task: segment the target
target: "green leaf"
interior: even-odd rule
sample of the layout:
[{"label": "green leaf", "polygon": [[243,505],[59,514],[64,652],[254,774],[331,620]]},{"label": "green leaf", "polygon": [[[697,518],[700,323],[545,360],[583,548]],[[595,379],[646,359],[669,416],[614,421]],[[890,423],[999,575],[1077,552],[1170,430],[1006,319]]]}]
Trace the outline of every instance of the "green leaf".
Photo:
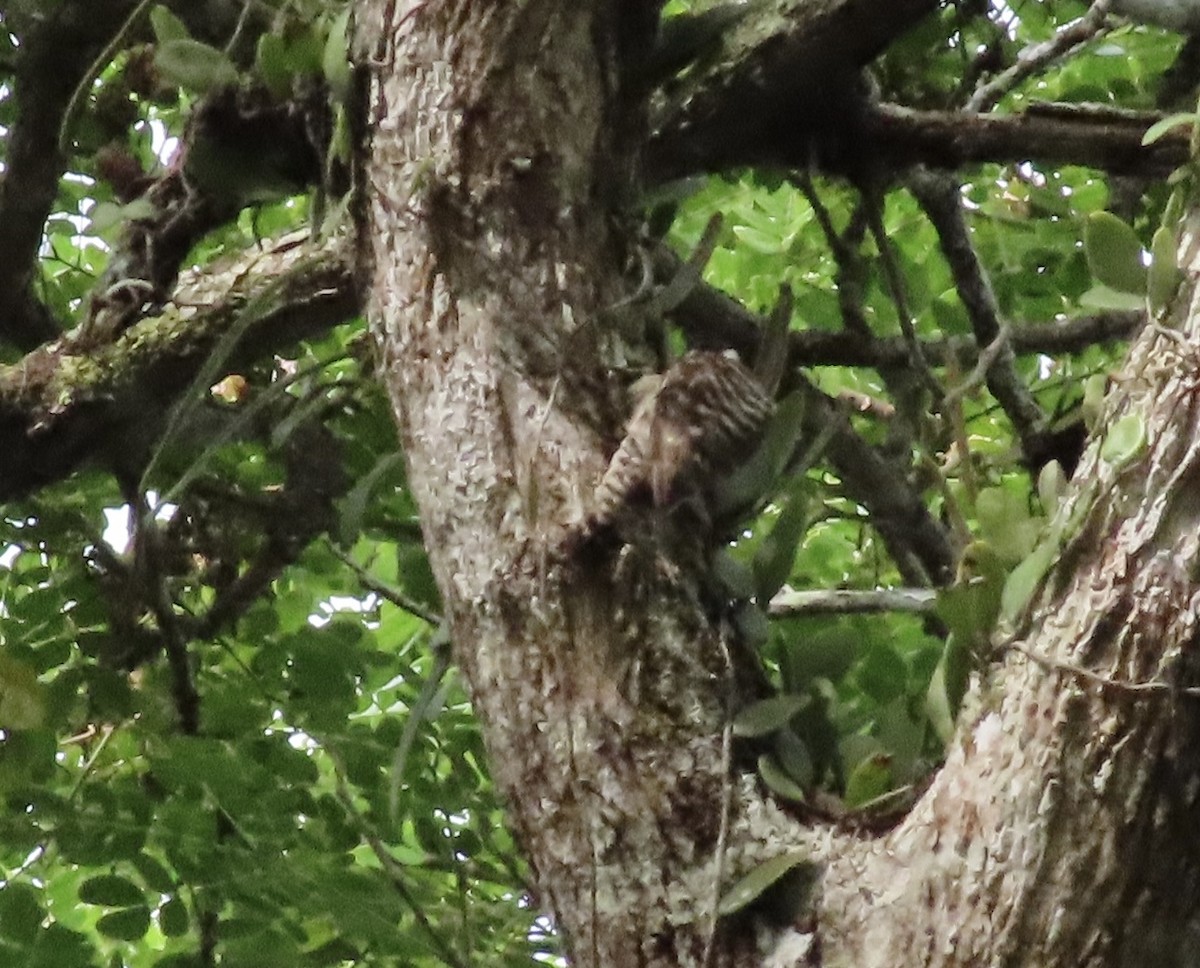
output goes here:
[{"label": "green leaf", "polygon": [[1103,413],[1104,401],[1108,385],[1108,377],[1104,374],[1094,374],[1084,381],[1081,411],[1087,429],[1091,432],[1095,430]]},{"label": "green leaf", "polygon": [[166,894],[172,892],[176,886],[176,880],[166,867],[153,857],[143,852],[136,857],[132,859],[132,864],[138,872],[147,888],[160,894]]},{"label": "green leaf", "polygon": [[225,946],[226,956],[233,965],[244,965],[256,968],[292,968],[300,963],[299,948],[297,940],[279,930],[270,929],[231,939]]},{"label": "green leaf", "polygon": [[91,968],[95,963],[95,951],[88,938],[80,932],[68,929],[60,923],[51,923],[40,931],[33,951],[28,961],[22,963],[21,968]]},{"label": "green leaf", "polygon": [[162,747],[156,750],[152,761],[156,780],[170,789],[188,790],[200,785],[222,793],[244,786],[249,776],[246,766],[226,742],[212,738],[191,736],[174,736]]},{"label": "green leaf", "polygon": [[440,594],[424,548],[418,542],[406,542],[397,549],[398,572],[405,590],[417,602],[430,606],[436,610],[440,608]]},{"label": "green leaf", "polygon": [[31,730],[42,725],[45,715],[43,691],[33,668],[26,663],[0,652],[0,728],[7,730]]},{"label": "green leaf", "polygon": [[769,641],[771,630],[771,623],[766,612],[753,602],[743,601],[738,604],[732,618],[733,624],[741,641],[748,647],[752,649],[758,649]]},{"label": "green leaf", "polygon": [[857,661],[863,647],[862,629],[855,622],[841,621],[805,637],[797,635],[785,642],[781,650],[780,663],[786,689],[792,692],[802,692],[816,679],[827,679],[834,682],[840,681]]},{"label": "green leaf", "polygon": [[238,72],[232,61],[222,51],[201,42],[188,38],[170,40],[160,45],[155,54],[155,62],[158,69],[169,82],[185,89],[202,94],[224,87],[235,86],[238,80]]},{"label": "green leaf", "polygon": [[806,531],[810,517],[809,511],[808,482],[802,477],[797,477],[790,489],[783,509],[770,532],[761,542],[755,552],[752,564],[758,602],[766,604],[776,594],[790,576],[798,547]]},{"label": "green leaf", "polygon": [[330,27],[323,51],[322,64],[323,73],[334,97],[340,101],[345,101],[350,92],[351,68],[348,56],[350,7],[348,6],[334,19]]},{"label": "green leaf", "polygon": [[272,95],[281,99],[286,97],[291,93],[293,75],[288,62],[285,42],[279,34],[271,32],[265,32],[258,37],[255,55],[255,68]]},{"label": "green leaf", "polygon": [[889,791],[893,782],[890,757],[883,753],[876,753],[861,760],[853,769],[848,777],[843,799],[848,808],[858,808],[876,799]]},{"label": "green leaf", "polygon": [[159,909],[159,923],[164,934],[168,937],[178,937],[183,935],[187,932],[189,924],[189,917],[186,903],[179,897],[173,897]]},{"label": "green leaf", "polygon": [[30,944],[38,937],[44,915],[37,891],[27,884],[9,882],[0,891],[0,937],[23,944]]},{"label": "green leaf", "polygon": [[1183,280],[1183,274],[1177,263],[1177,242],[1175,229],[1163,225],[1156,230],[1151,245],[1152,260],[1149,272],[1147,293],[1151,311],[1158,314],[1166,310],[1175,296]]},{"label": "green leaf", "polygon": [[152,29],[158,43],[162,44],[172,41],[190,39],[190,34],[186,26],[172,11],[162,4],[158,4],[152,8],[149,15]]},{"label": "green leaf", "polygon": [[362,529],[364,517],[374,491],[382,479],[398,465],[402,466],[403,455],[397,452],[380,457],[370,471],[361,477],[341,501],[338,531],[339,542],[345,547],[354,543]]},{"label": "green leaf", "polygon": [[945,745],[954,737],[956,719],[966,687],[969,670],[969,651],[953,634],[947,637],[942,656],[934,670],[926,695],[926,713],[936,733]]},{"label": "green leaf", "polygon": [[[262,146],[256,149],[242,142],[232,146],[217,143],[213,138],[200,137],[191,144],[186,159],[186,172],[202,189],[215,197],[239,205],[276,200],[296,191],[300,188],[281,155]],[[249,325],[256,308],[244,311],[242,325]],[[251,406],[263,406],[272,397],[262,394]],[[227,331],[227,335],[239,331],[234,327]],[[269,464],[258,465],[266,469]]]},{"label": "green leaf", "polygon": [[803,397],[795,392],[779,402],[769,422],[760,446],[738,469],[719,482],[714,499],[714,509],[719,518],[751,510],[769,492],[794,454],[801,432],[805,407]]},{"label": "green leaf", "polygon": [[314,22],[300,24],[293,22],[285,31],[284,36],[292,71],[297,74],[317,75],[321,74],[325,42],[325,36],[318,23]]},{"label": "green leaf", "polygon": [[142,905],[112,912],[103,916],[97,921],[96,928],[102,935],[115,940],[132,942],[142,940],[150,925],[150,909]]},{"label": "green leaf", "polygon": [[1173,114],[1161,119],[1150,126],[1143,135],[1142,146],[1148,146],[1159,140],[1168,132],[1179,127],[1190,127],[1194,125],[1200,120],[1196,114],[1191,112]]},{"label": "green leaf", "polygon": [[911,704],[906,696],[899,698],[880,711],[876,717],[876,729],[875,734],[882,748],[877,752],[886,752],[891,758],[891,767],[894,782],[903,783],[915,780],[924,775],[929,767],[922,761],[928,724],[927,718],[911,709]]},{"label": "green leaf", "polygon": [[362,963],[359,951],[344,939],[340,938],[333,938],[314,949],[306,950],[305,955],[312,963],[319,965],[339,966],[347,963],[354,964]]},{"label": "green leaf", "polygon": [[141,904],[144,900],[144,892],[131,881],[118,875],[103,875],[90,878],[81,883],[78,891],[80,900],[85,903],[113,907],[127,907]]},{"label": "green leaf", "polygon": [[810,697],[792,694],[783,694],[754,702],[740,711],[734,718],[733,731],[735,736],[746,738],[767,735],[784,726],[787,722],[810,702]]},{"label": "green leaf", "polygon": [[1038,476],[1037,487],[1040,503],[1048,516],[1052,516],[1056,511],[1067,485],[1067,481],[1061,464],[1056,460],[1049,460],[1042,468]]},{"label": "green leaf", "polygon": [[1005,584],[1001,601],[1001,618],[1013,623],[1030,600],[1056,559],[1058,553],[1057,542],[1045,541],[1036,547],[1032,553],[1011,572]]},{"label": "green leaf", "polygon": [[173,954],[160,959],[155,962],[153,968],[206,968],[198,955],[192,954]]},{"label": "green leaf", "polygon": [[757,765],[759,774],[767,788],[774,794],[787,800],[799,803],[805,802],[805,792],[780,765],[772,754],[763,754],[758,757]]},{"label": "green leaf", "polygon": [[768,233],[746,225],[736,225],[731,228],[737,239],[751,249],[760,253],[768,255],[778,255],[786,251],[787,243],[785,239],[778,235]]},{"label": "green leaf", "polygon": [[1031,551],[1041,530],[1043,522],[1031,516],[1027,501],[1027,493],[1022,486],[1020,494],[1013,489],[1001,486],[982,489],[977,497],[976,510],[983,539],[1002,561],[1011,564],[1021,560]]},{"label": "green leaf", "polygon": [[775,761],[786,772],[787,776],[802,788],[811,787],[815,780],[815,767],[807,745],[791,727],[784,727],[774,733],[773,744]]},{"label": "green leaf", "polygon": [[148,218],[155,213],[154,204],[147,198],[139,198],[122,205],[109,202],[99,202],[89,211],[89,230],[98,235],[105,235],[112,230],[123,227],[131,221]]},{"label": "green leaf", "polygon": [[937,614],[946,624],[949,630],[970,647],[977,646],[991,634],[999,613],[1002,590],[1008,574],[1005,567],[988,542],[979,541],[971,543],[964,551],[960,562],[958,579],[954,585],[941,589],[937,593]]},{"label": "green leaf", "polygon": [[1146,447],[1146,433],[1144,421],[1141,415],[1136,413],[1129,413],[1119,418],[1108,428],[1100,449],[1101,460],[1122,468],[1140,455]]},{"label": "green leaf", "polygon": [[206,732],[214,738],[235,738],[256,726],[268,722],[270,718],[270,706],[250,682],[235,682],[206,695],[203,711],[203,720]]},{"label": "green leaf", "polygon": [[737,559],[728,549],[719,549],[713,554],[710,565],[712,578],[724,589],[730,599],[751,599],[755,593],[754,575],[750,568]]},{"label": "green leaf", "polygon": [[1084,237],[1085,253],[1093,276],[1102,284],[1118,292],[1142,296],[1146,291],[1147,270],[1142,261],[1142,246],[1132,228],[1118,217],[1108,212],[1094,212],[1085,224]]},{"label": "green leaf", "polygon": [[908,677],[908,669],[904,661],[893,648],[883,643],[877,642],[870,645],[855,678],[864,693],[881,705],[885,705],[905,691]]},{"label": "green leaf", "polygon": [[1119,291],[1103,285],[1097,285],[1088,290],[1079,297],[1079,305],[1084,308],[1097,310],[1118,311],[1138,311],[1144,307],[1145,299],[1144,289],[1135,293]]},{"label": "green leaf", "polygon": [[719,916],[727,916],[741,910],[756,900],[785,876],[800,865],[808,863],[805,851],[793,850],[772,858],[757,866],[733,885],[721,898],[718,905]]},{"label": "green leaf", "polygon": [[1165,227],[1173,231],[1177,229],[1183,216],[1183,212],[1186,201],[1185,196],[1187,192],[1181,187],[1173,190],[1164,208],[1160,227]]}]

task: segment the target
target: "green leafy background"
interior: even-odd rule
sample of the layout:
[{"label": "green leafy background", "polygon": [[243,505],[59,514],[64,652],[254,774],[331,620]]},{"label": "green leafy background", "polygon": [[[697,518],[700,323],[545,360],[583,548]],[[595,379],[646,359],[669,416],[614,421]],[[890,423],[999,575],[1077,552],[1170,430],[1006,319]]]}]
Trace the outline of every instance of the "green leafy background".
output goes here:
[{"label": "green leafy background", "polygon": [[[191,645],[201,703],[199,735],[179,735],[168,664],[142,655],[138,625],[118,622],[100,548],[112,541],[119,559],[126,498],[108,475],[88,471],[3,509],[0,540],[0,963],[35,968],[197,966],[209,937],[219,936],[220,964],[234,968],[554,963],[557,939],[524,887],[526,873],[489,780],[479,730],[453,670],[438,678],[438,606],[385,399],[369,379],[361,322],[355,322],[243,375],[251,401],[275,391],[276,432],[246,431],[204,457],[180,440],[165,450],[148,485],[152,498],[190,481],[158,510],[162,522],[195,516],[193,555],[172,572],[169,591],[181,612],[200,615],[255,554],[253,516],[214,526],[211,512],[282,488],[288,431],[314,412],[338,442],[347,482],[328,535],[311,541],[237,623]],[[952,468],[924,491],[936,515],[953,502],[963,515],[974,550],[932,622],[906,614],[772,620],[761,649],[780,696],[740,713],[738,735],[759,743],[761,777],[784,800],[868,811],[916,789],[940,759],[969,656],[988,636],[1006,574],[1033,550],[1047,519],[1002,412],[984,391],[963,399],[972,481]],[[120,220],[133,214],[96,170],[96,150],[116,139],[148,172],[157,169],[163,134],[178,133],[195,98],[233,71],[282,93],[329,68],[328,37],[342,11],[334,3],[284,2],[249,66],[195,40],[164,11],[154,16],[160,86],[137,94],[129,89],[130,51],[104,70],[73,144],[73,177],[63,178],[36,289],[58,314],[73,319],[104,266]],[[1082,245],[1088,221],[1110,203],[1107,181],[1093,170],[986,165],[964,173],[972,237],[1005,315],[1017,325],[1080,313],[1099,275]],[[725,220],[706,280],[766,313],[784,282],[795,292],[793,328],[840,330],[835,265],[809,200],[790,178],[750,172],[703,181],[680,205],[668,239],[686,255],[716,212]],[[861,507],[847,501],[820,462],[753,521],[731,551],[760,589],[872,589],[901,583]],[[1083,13],[1083,3],[1025,1],[1002,29],[949,7],[892,48],[876,69],[884,94],[931,108],[960,103],[966,51],[993,42],[1009,55]],[[1009,95],[1000,110],[1019,110],[1032,99],[1152,106],[1152,81],[1173,58],[1178,39],[1149,28],[1125,26]],[[918,334],[929,339],[971,332],[932,227],[907,192],[890,193],[882,216],[902,267]],[[312,200],[271,182],[242,186],[248,204],[234,223],[204,239],[188,260],[199,266],[312,218]],[[1090,349],[1071,357],[1019,360],[1021,372],[1046,410],[1063,414],[1081,404],[1085,380],[1113,366],[1112,350]],[[877,255],[867,242],[862,309],[876,334],[899,332]],[[875,372],[826,367],[810,374],[824,391],[888,397]],[[845,227],[859,195],[843,183],[817,179],[815,191],[836,227]],[[1147,249],[1167,193],[1153,190],[1125,229]],[[0,125],[13,123],[12,40],[0,30],[9,52],[0,58]],[[865,438],[880,443],[887,427],[866,414],[853,419]],[[271,390],[282,368],[295,375],[281,392]]]}]

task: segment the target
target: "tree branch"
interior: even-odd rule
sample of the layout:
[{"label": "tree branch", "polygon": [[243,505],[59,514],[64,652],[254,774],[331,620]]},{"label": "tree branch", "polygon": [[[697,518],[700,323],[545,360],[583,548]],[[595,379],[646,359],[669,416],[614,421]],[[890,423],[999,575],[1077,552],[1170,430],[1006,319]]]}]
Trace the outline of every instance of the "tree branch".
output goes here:
[{"label": "tree branch", "polygon": [[868,510],[870,523],[878,533],[906,583],[916,586],[943,585],[951,580],[956,556],[946,528],[931,516],[919,492],[914,489],[900,468],[863,439],[853,427],[844,409],[797,372],[785,385],[802,393],[806,403],[803,421],[805,437],[812,440],[820,433],[830,434],[824,452],[840,480],[846,496]]},{"label": "tree branch", "polygon": [[853,590],[846,589],[806,590],[802,591],[786,588],[771,599],[767,613],[773,618],[790,618],[813,615],[844,614],[863,614],[887,612],[909,612],[919,614],[931,614],[936,607],[936,591],[924,588]]},{"label": "tree branch", "polygon": [[1060,30],[1049,40],[1029,47],[1019,53],[1016,64],[976,90],[969,99],[965,107],[967,111],[982,112],[990,110],[1010,91],[1026,79],[1055,60],[1068,54],[1080,46],[1103,34],[1106,30],[1106,22],[1111,0],[1096,0],[1085,15]]},{"label": "tree branch", "polygon": [[6,141],[5,170],[0,182],[0,339],[27,351],[59,335],[62,327],[32,291],[34,265],[45,222],[55,200],[64,159],[58,147],[59,134],[71,96],[91,62],[121,24],[131,5],[127,0],[69,1],[55,5],[46,18],[30,18],[31,27],[23,37],[13,91],[16,103],[12,128]]},{"label": "tree branch", "polygon": [[730,33],[725,56],[709,68],[689,77],[658,112],[646,153],[646,167],[652,181],[664,181],[699,172],[716,170],[746,162],[732,159],[735,154],[746,159],[769,155],[782,138],[791,139],[806,157],[811,149],[810,130],[846,131],[848,112],[858,113],[863,93],[858,73],[896,38],[938,7],[936,0],[794,0],[784,5],[765,4]]},{"label": "tree branch", "polygon": [[[714,287],[702,284],[689,293],[672,314],[693,347],[703,349],[735,348],[744,359],[752,359],[758,346],[761,320],[737,301]],[[1131,339],[1147,322],[1144,311],[1111,311],[1046,323],[1024,323],[1011,326],[1010,345],[1016,355],[1078,352],[1090,346],[1116,343]],[[881,369],[904,367],[908,358],[908,346],[901,337],[866,338],[853,330],[831,331],[808,329],[789,333],[788,364],[790,368],[825,366],[866,367]],[[981,351],[974,337],[964,336],[922,341],[923,352],[931,362],[942,365],[951,360],[974,364]],[[679,257],[666,245],[657,246],[652,255],[656,280],[665,281],[678,271]]]},{"label": "tree branch", "polygon": [[[162,418],[224,332],[236,322],[238,306],[270,286],[276,272],[286,273],[274,308],[246,330],[234,360],[250,360],[327,329],[359,312],[348,253],[340,239],[306,246],[300,233],[241,260],[187,274],[178,286],[173,301],[158,317],[145,320],[115,343],[97,350],[89,361],[60,343],[40,348],[15,366],[0,369],[0,451],[9,457],[0,467],[0,499],[14,499],[62,478],[90,459],[104,459],[109,450],[152,437]],[[703,348],[736,348],[749,360],[757,347],[759,321],[740,304],[712,287],[701,285],[688,294],[674,313],[694,344]],[[909,352],[900,337],[865,341],[853,333],[808,330],[789,334],[789,367],[825,365],[887,367],[903,366]],[[1145,324],[1142,313],[1120,312],[1013,328],[1012,345],[1016,353],[1075,351],[1093,344],[1127,339]],[[979,350],[971,337],[927,341],[923,346],[930,361],[975,359]],[[656,277],[669,278],[678,272],[678,258],[663,245],[652,253]],[[826,404],[840,414],[842,409],[827,399]]]},{"label": "tree branch", "polygon": [[[274,186],[281,196],[320,181],[320,162],[308,135],[307,116],[327,109],[324,92],[316,91],[303,101],[271,103],[261,91],[222,90],[204,99],[191,116],[180,154],[181,161],[156,180],[145,194],[152,212],[128,223],[91,299],[85,324],[73,338],[79,349],[111,341],[140,318],[146,308],[165,302],[185,255],[204,234],[233,218],[248,200],[243,189],[252,184],[259,193]],[[230,160],[213,162],[224,153]]]},{"label": "tree branch", "polygon": [[1163,179],[1187,160],[1187,141],[1184,135],[1167,136],[1148,146],[1141,145],[1144,133],[1163,116],[1154,112],[1130,112],[1073,105],[1033,105],[1021,114],[1002,116],[957,112],[919,111],[893,104],[878,104],[865,113],[862,138],[887,166],[900,168],[923,164],[933,168],[950,169],[989,162],[1016,163],[1029,161],[1049,165],[1082,165],[1113,173]]},{"label": "tree branch", "polygon": [[1028,461],[1045,449],[1041,436],[1046,423],[1046,415],[1015,370],[1015,355],[1009,343],[992,286],[971,241],[962,208],[958,182],[951,177],[918,170],[910,174],[908,185],[938,232],[940,245],[952,273],[958,293],[967,311],[978,347],[996,347],[985,369],[987,387],[1010,419],[1021,443],[1022,452]]},{"label": "tree branch", "polygon": [[[895,171],[919,164],[947,170],[986,162],[1084,165],[1114,173],[1161,179],[1187,160],[1186,138],[1175,135],[1143,148],[1141,137],[1161,114],[1098,108],[1032,106],[1021,115],[981,115],[976,111],[918,111],[899,104],[875,104],[859,76],[860,69],[937,5],[920,0],[882,4],[861,0],[826,0],[820,3],[794,3],[781,13],[766,7],[731,30],[724,57],[707,70],[696,72],[660,105],[644,157],[648,184],[743,166],[810,167],[815,161],[834,171],[853,173],[867,163]],[[1088,17],[1069,28],[1045,51],[1032,51],[1013,76],[1004,76],[1003,84],[1015,83],[1045,61],[1091,36],[1104,3],[1098,3]],[[970,104],[988,104],[1002,87],[983,88]]]},{"label": "tree branch", "polygon": [[[843,127],[831,131],[821,117],[794,111],[774,116],[768,134],[751,141],[735,129],[706,132],[709,140],[701,142],[693,132],[678,136],[688,142],[682,147],[664,145],[665,132],[652,140],[648,163],[649,179],[658,182],[744,166],[809,167],[816,161],[832,161],[831,170],[842,170],[849,159],[867,157],[887,170],[900,170],[919,165],[950,171],[977,164],[1034,162],[1051,166],[1082,165],[1117,174],[1161,180],[1187,161],[1187,140],[1183,134],[1170,134],[1145,147],[1141,139],[1150,126],[1163,117],[1160,113],[1086,109],[1076,105],[1032,105],[1023,113],[1012,115],[981,115],[967,112],[918,110],[895,104],[883,103],[848,111]],[[740,109],[755,116],[769,107],[743,103]]]},{"label": "tree branch", "polygon": [[[155,317],[142,320],[113,343],[100,345],[80,355],[65,339],[39,348],[13,366],[0,368],[0,452],[7,457],[0,465],[0,501],[15,498],[64,477],[88,459],[113,462],[144,451],[157,437],[169,409],[189,385],[219,341],[235,326],[246,326],[229,365],[252,360],[321,332],[355,315],[359,309],[346,238],[340,235],[314,245],[305,244],[306,231],[284,239],[264,251],[254,251],[188,274],[176,289],[174,300]],[[257,307],[252,319],[243,318],[247,303]]]}]

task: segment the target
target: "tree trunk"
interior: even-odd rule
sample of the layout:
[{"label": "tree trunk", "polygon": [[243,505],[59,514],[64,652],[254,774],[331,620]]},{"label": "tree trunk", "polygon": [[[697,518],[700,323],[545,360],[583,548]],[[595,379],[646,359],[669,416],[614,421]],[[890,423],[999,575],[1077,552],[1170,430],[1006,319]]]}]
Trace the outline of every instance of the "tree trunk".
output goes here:
[{"label": "tree trunk", "polygon": [[[644,331],[615,325],[631,261],[621,209],[633,190],[639,109],[618,75],[619,46],[638,41],[637,3],[451,0],[417,3],[371,0],[359,6],[359,37],[373,44],[364,246],[371,253],[370,311],[430,554],[461,666],[485,732],[493,774],[535,875],[537,898],[554,916],[575,966],[678,965],[722,965],[1184,965],[1197,962],[1196,713],[1193,630],[1198,523],[1195,376],[1200,317],[1193,305],[1179,335],[1145,334],[1117,381],[1108,420],[1141,421],[1148,447],[1093,446],[1061,515],[1061,551],[1026,622],[966,715],[944,769],[902,825],[878,839],[789,819],[730,758],[727,727],[741,650],[722,612],[706,597],[702,563],[632,547],[587,564],[561,553],[566,526],[584,514],[628,413],[627,378],[650,366]],[[796,847],[824,872],[818,899],[780,924],[760,909],[715,923],[715,898],[735,877]]]},{"label": "tree trunk", "polygon": [[829,857],[821,943],[855,965],[892,965],[901,951],[907,964],[1039,966],[1180,966],[1200,964],[1200,784],[1200,671],[1196,622],[1200,593],[1197,565],[1200,548],[1200,387],[1195,363],[1200,347],[1198,215],[1192,213],[1180,249],[1187,280],[1169,312],[1174,330],[1150,326],[1136,341],[1110,392],[1102,422],[1046,535],[1054,559],[1017,634],[998,644],[1001,660],[963,718],[945,767],[902,826],[879,842],[859,842]]},{"label": "tree trunk", "polygon": [[[566,523],[581,515],[619,437],[627,408],[615,373],[645,346],[605,329],[604,310],[626,295],[623,242],[614,227],[630,188],[629,144],[619,139],[635,113],[622,103],[615,57],[621,18],[614,3],[519,3],[370,4],[365,35],[386,38],[372,100],[368,235],[373,258],[371,311],[435,574],[442,590],[460,665],[484,727],[494,779],[510,802],[512,823],[535,871],[538,900],[554,913],[576,965],[698,964],[711,931],[718,841],[728,771],[721,738],[726,721],[727,653],[687,576],[666,573],[654,556],[621,555],[602,568],[575,568],[555,553]],[[745,865],[776,851],[744,828],[750,813],[765,828],[773,814],[748,790],[726,855]],[[751,963],[752,939],[725,935],[720,964]]]}]

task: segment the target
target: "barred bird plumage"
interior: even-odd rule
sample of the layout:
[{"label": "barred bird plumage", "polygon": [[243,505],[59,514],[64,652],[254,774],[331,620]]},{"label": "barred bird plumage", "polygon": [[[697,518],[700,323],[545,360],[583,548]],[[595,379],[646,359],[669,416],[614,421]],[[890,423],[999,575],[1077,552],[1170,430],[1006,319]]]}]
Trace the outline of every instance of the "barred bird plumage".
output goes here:
[{"label": "barred bird plumage", "polygon": [[679,500],[705,494],[715,482],[751,454],[758,445],[775,406],[770,395],[752,371],[732,352],[690,351],[661,373],[644,377],[634,389],[640,398],[628,423],[626,433],[598,486],[586,529],[591,534],[613,523],[624,507],[648,499],[655,507],[664,508]]}]

